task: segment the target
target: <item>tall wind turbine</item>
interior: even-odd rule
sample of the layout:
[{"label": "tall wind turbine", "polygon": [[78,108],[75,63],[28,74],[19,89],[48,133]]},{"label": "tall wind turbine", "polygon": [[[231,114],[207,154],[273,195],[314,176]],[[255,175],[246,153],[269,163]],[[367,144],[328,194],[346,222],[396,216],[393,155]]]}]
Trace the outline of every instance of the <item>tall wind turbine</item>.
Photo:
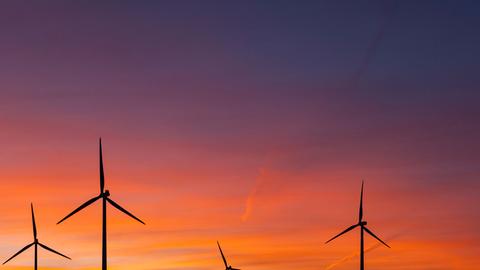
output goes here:
[{"label": "tall wind turbine", "polygon": [[218,241],[217,240],[217,244],[222,257],[224,263],[226,268],[224,269],[229,270],[241,270],[236,268],[232,268],[232,266],[228,265],[228,264],[226,260],[222,250]]},{"label": "tall wind turbine", "polygon": [[363,220],[363,188],[364,184],[362,180],[361,196],[360,201],[359,216],[358,223],[351,226],[346,229],[326,242],[325,244],[328,243],[338,237],[352,230],[357,227],[360,227],[360,270],[364,270],[364,232],[366,232],[372,236],[383,244],[389,248],[391,247],[383,241],[378,237],[371,231],[366,227],[367,223],[367,222]]},{"label": "tall wind turbine", "polygon": [[23,248],[3,263],[4,264],[11,260],[32,246],[34,246],[34,269],[37,270],[38,260],[37,261],[38,255],[37,257],[38,245],[46,250],[71,260],[71,258],[58,252],[47,246],[39,242],[37,238],[37,232],[34,213],[33,206],[31,203],[32,227],[33,225],[33,235],[34,241]]},{"label": "tall wind turbine", "polygon": [[94,197],[83,204],[62,219],[56,224],[59,224],[71,216],[93,203],[99,199],[102,199],[102,255],[102,270],[107,270],[107,214],[106,210],[107,202],[119,210],[127,215],[143,224],[145,224],[144,222],[123,208],[118,204],[109,198],[110,194],[109,190],[105,190],[104,185],[105,187],[104,172],[103,166],[102,147],[101,137],[99,140],[99,150],[100,172],[100,193],[98,196]]}]

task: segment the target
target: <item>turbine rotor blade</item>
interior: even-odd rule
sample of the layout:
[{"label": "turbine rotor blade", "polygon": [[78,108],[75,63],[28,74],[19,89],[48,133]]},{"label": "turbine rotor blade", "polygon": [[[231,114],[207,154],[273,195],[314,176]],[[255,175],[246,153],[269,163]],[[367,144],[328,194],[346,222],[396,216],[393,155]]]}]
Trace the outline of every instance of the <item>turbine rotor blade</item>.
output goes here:
[{"label": "turbine rotor blade", "polygon": [[3,263],[4,264],[5,264],[9,261],[13,259],[15,257],[21,253],[26,250],[33,245],[35,244],[33,243],[30,244],[26,246],[16,253]]},{"label": "turbine rotor blade", "polygon": [[78,212],[84,208],[88,206],[97,200],[102,196],[100,195],[98,196],[93,198],[89,200],[77,208],[58,222],[56,223],[59,224],[71,216]]},{"label": "turbine rotor blade", "polygon": [[31,209],[32,221],[33,231],[34,239],[38,238],[37,237],[37,231],[35,219],[33,207],[33,203],[31,203]]},{"label": "turbine rotor blade", "polygon": [[104,176],[103,161],[102,150],[102,146],[101,137],[99,140],[99,159],[100,165],[99,163],[100,171],[100,194],[103,194],[104,190]]},{"label": "turbine rotor blade", "polygon": [[49,247],[41,243],[38,243],[41,247],[51,252],[61,256],[70,260],[71,260],[71,258],[57,251],[56,251]]},{"label": "turbine rotor blade", "polygon": [[223,260],[226,268],[229,269],[228,265],[222,250],[218,241],[217,240],[217,244],[221,254]]},{"label": "turbine rotor blade", "polygon": [[349,227],[329,240],[324,243],[326,244],[340,236],[357,227],[358,226],[360,225],[358,224],[354,224],[356,225],[353,225]]},{"label": "turbine rotor blade", "polygon": [[363,218],[363,192],[364,186],[364,182],[362,179],[361,195],[360,201],[359,216],[359,223],[361,223]]},{"label": "turbine rotor blade", "polygon": [[116,208],[129,216],[134,219],[145,225],[145,223],[141,220],[135,216],[134,215],[123,208],[118,204],[109,198],[107,196],[106,200],[112,205]]},{"label": "turbine rotor blade", "polygon": [[365,231],[375,238],[383,244],[389,248],[391,248],[390,246],[383,241],[372,232],[366,227],[364,227],[362,228],[366,230]]}]

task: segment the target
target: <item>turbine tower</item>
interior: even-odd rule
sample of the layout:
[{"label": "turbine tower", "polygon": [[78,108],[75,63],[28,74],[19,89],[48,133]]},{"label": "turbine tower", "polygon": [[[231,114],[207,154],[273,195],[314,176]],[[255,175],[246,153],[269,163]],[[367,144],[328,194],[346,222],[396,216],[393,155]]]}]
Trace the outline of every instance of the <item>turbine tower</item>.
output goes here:
[{"label": "turbine tower", "polygon": [[68,218],[81,210],[86,207],[90,205],[99,199],[102,199],[102,270],[107,270],[107,211],[107,202],[122,212],[134,219],[145,225],[145,223],[134,215],[123,208],[113,200],[109,198],[110,194],[109,190],[105,190],[105,185],[103,164],[102,149],[101,137],[99,140],[99,151],[100,173],[100,194],[84,203],[62,219],[56,224],[59,224]]},{"label": "turbine tower", "polygon": [[364,184],[362,180],[361,196],[360,201],[359,216],[358,223],[351,226],[346,229],[326,242],[324,243],[326,244],[340,236],[352,230],[357,227],[360,227],[360,270],[364,270],[364,232],[366,232],[382,243],[384,245],[390,248],[390,246],[383,241],[378,237],[371,231],[366,227],[367,223],[367,222],[363,220],[363,194]]},{"label": "turbine tower", "polygon": [[33,206],[31,203],[32,227],[33,225],[33,235],[34,241],[26,246],[16,253],[3,263],[4,264],[5,264],[32,246],[34,246],[34,269],[37,270],[38,260],[38,255],[37,257],[38,249],[38,245],[46,250],[71,260],[71,258],[58,252],[47,246],[39,242],[37,238],[37,232],[34,213]]},{"label": "turbine tower", "polygon": [[228,265],[228,264],[226,260],[222,250],[218,241],[217,240],[217,244],[222,257],[224,263],[226,268],[224,269],[229,270],[241,270],[236,268],[232,268],[232,266]]}]

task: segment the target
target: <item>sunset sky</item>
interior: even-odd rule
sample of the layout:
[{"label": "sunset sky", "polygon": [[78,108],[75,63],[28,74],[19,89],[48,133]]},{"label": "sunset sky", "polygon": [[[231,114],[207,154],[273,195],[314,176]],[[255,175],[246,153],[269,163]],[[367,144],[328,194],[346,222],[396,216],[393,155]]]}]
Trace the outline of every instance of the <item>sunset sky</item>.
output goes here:
[{"label": "sunset sky", "polygon": [[[364,213],[370,229],[392,246],[390,250],[366,235],[366,268],[370,270],[479,270],[480,260],[480,75],[480,1],[56,1],[9,1],[0,2],[0,258],[2,262],[32,241],[30,202],[34,204],[40,241],[73,258],[72,262],[40,250],[40,269],[99,269],[101,265],[101,203],[90,207],[59,225],[55,223],[83,202],[99,194],[98,137],[103,139],[106,185],[113,199],[146,222],[144,226],[111,207],[108,211],[108,240],[109,270],[224,270],[216,245],[218,239],[233,267],[250,270],[343,270],[358,269],[359,231],[354,231],[325,246],[324,242],[357,220],[361,181],[365,179]],[[34,250],[29,250],[0,268],[8,270],[32,269]]]}]

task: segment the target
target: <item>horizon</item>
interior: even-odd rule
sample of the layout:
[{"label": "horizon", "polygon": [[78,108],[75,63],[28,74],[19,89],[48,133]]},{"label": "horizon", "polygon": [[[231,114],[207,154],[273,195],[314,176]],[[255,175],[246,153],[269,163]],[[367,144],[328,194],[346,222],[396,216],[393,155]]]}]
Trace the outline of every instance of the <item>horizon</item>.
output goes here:
[{"label": "horizon", "polygon": [[[198,1],[36,2],[7,1],[0,3],[0,85],[0,180],[0,259],[4,261],[32,240],[30,202],[34,205],[37,231],[41,242],[70,257],[71,261],[39,249],[39,269],[99,269],[101,264],[101,207],[97,202],[56,226],[61,218],[90,198],[98,195],[98,138],[102,138],[106,189],[111,190],[113,199],[146,223],[146,227],[110,206],[108,210],[108,263],[111,270],[209,270],[225,268],[216,244],[218,240],[231,267],[246,269],[346,270],[359,268],[359,230],[354,230],[326,245],[326,241],[357,221],[361,182],[365,181],[363,212],[369,228],[392,248],[387,248],[369,235],[365,235],[365,261],[367,270],[418,270],[477,269],[479,264],[480,188],[479,100],[479,3],[472,1],[343,1],[257,1],[246,2]],[[32,269],[33,253],[28,250],[1,268],[7,270]]]}]

